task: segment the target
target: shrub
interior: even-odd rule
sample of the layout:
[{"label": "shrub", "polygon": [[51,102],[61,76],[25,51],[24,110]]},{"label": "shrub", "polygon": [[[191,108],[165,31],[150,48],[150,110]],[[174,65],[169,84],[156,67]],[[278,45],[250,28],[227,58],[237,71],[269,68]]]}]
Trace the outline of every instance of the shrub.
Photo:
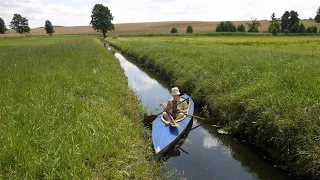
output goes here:
[{"label": "shrub", "polygon": [[237,30],[235,25],[230,21],[225,21],[227,22],[222,22],[218,24],[216,28],[216,32],[236,32],[236,30]]},{"label": "shrub", "polygon": [[310,26],[312,27],[308,27],[306,30],[307,33],[317,33],[318,29],[316,26]]},{"label": "shrub", "polygon": [[172,27],[171,33],[178,33],[178,29],[174,27],[173,29]]},{"label": "shrub", "polygon": [[239,26],[238,24],[237,31],[241,32],[245,32],[246,30],[243,24],[240,24]]},{"label": "shrub", "polygon": [[186,33],[193,33],[193,29],[191,25],[189,25],[186,30]]},{"label": "shrub", "polygon": [[306,29],[303,23],[301,23],[299,27],[299,28],[298,32],[301,33],[305,33]]}]

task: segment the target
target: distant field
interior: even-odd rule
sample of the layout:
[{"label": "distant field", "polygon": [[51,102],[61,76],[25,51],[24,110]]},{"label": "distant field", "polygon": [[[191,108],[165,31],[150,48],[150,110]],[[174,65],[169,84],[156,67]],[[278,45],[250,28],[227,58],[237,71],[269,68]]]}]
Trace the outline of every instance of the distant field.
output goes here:
[{"label": "distant field", "polygon": [[140,62],[158,72],[175,86],[191,95],[197,102],[201,101],[206,104],[206,109],[211,110],[213,116],[230,131],[238,135],[243,135],[249,139],[251,143],[269,152],[274,157],[295,170],[297,174],[308,174],[316,178],[320,178],[320,92],[320,65],[319,61],[320,37],[309,36],[305,37],[268,37],[264,36],[254,37],[227,37],[221,36],[215,37],[195,36],[185,37],[164,36],[162,37],[128,37],[106,38],[107,42],[119,48],[124,52],[137,58]]},{"label": "distant field", "polygon": [[[115,31],[109,32],[111,34],[126,34],[149,33],[169,33],[172,27],[178,28],[179,32],[184,33],[188,25],[192,25],[194,29],[194,32],[215,32],[216,27],[219,22],[215,22],[193,21],[175,21],[171,22],[160,22],[138,23],[133,23],[115,24]],[[55,28],[55,34],[99,34],[93,30],[91,26],[75,26],[73,27],[61,27]],[[45,35],[45,30],[42,28],[36,28],[31,30],[31,34],[36,35]],[[270,25],[268,20],[261,21],[262,26],[258,29],[261,31],[266,31]],[[307,27],[312,25],[316,25],[320,28],[320,24],[317,24],[313,21],[305,20],[301,22],[303,22]],[[237,25],[244,24],[248,30],[246,23],[250,21],[234,21],[234,24]],[[9,30],[6,35],[12,36],[17,34],[13,31]]]}]

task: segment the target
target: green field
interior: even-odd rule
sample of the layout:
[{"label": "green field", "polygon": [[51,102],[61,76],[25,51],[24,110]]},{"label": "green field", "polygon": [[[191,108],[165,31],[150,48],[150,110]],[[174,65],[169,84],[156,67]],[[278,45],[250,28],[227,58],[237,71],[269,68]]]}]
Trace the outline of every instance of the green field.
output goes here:
[{"label": "green field", "polygon": [[128,86],[127,80],[120,65],[111,52],[104,49],[98,40],[91,37],[64,36],[51,38],[44,37],[20,38],[12,38],[0,39],[0,179],[153,179],[159,172],[159,165],[153,159],[151,144],[143,138],[142,112],[141,104]]},{"label": "green field", "polygon": [[308,175],[315,178],[320,178],[320,93],[319,89],[320,85],[320,37],[197,37],[112,37],[105,40],[126,53],[137,58],[142,63],[153,69],[177,86],[184,92],[188,92],[196,101],[205,103],[205,110],[209,110],[216,119],[235,135],[245,137],[253,144],[270,153],[273,158],[285,164],[299,175]]}]

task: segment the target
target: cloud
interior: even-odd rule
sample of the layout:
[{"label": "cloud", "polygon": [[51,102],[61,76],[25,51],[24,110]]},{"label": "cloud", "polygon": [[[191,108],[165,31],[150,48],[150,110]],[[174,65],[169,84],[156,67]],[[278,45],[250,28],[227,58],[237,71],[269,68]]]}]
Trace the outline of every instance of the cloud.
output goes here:
[{"label": "cloud", "polygon": [[63,25],[67,26],[82,25],[89,25],[91,12],[91,9],[97,2],[108,6],[114,16],[114,23],[141,22],[169,21],[190,20],[209,21],[232,20],[247,20],[253,17],[260,19],[269,19],[273,11],[279,18],[287,10],[296,10],[300,14],[300,18],[305,18],[314,17],[319,4],[318,0],[307,0],[302,2],[297,0],[285,0],[281,1],[277,0],[247,0],[243,1],[233,0],[225,1],[197,0],[198,1],[190,0],[112,0],[0,0],[0,15],[8,25],[12,18],[14,13],[18,13],[27,18],[31,27],[38,27],[44,25],[44,21],[48,19],[55,25]]}]

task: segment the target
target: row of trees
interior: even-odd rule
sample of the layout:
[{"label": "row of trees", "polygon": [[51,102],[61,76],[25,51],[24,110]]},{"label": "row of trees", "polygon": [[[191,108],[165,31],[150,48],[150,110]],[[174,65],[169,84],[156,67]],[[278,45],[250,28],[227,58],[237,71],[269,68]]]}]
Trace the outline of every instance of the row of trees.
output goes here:
[{"label": "row of trees", "polygon": [[[30,28],[28,23],[28,19],[24,17],[23,17],[19,14],[14,14],[14,15],[11,22],[10,23],[9,27],[12,29],[13,29],[18,33],[20,34],[29,33],[31,29]],[[48,20],[46,20],[45,23],[45,27],[46,33],[51,35],[55,32],[53,28],[52,23]],[[7,30],[4,20],[0,17],[0,34],[4,34]]]},{"label": "row of trees", "polygon": [[[186,33],[193,33],[193,28],[190,24],[188,27],[187,25]],[[174,28],[171,29],[171,33],[174,33],[172,34],[177,33],[178,33],[178,29],[174,27]]]},{"label": "row of trees", "polygon": [[[246,30],[245,26],[242,24],[238,25],[237,27],[230,21],[226,21],[218,24],[216,28],[216,32],[245,32]],[[258,27],[261,26],[261,23],[255,18],[254,17],[250,23],[247,23],[248,28],[248,32],[257,32],[259,31]]]}]

